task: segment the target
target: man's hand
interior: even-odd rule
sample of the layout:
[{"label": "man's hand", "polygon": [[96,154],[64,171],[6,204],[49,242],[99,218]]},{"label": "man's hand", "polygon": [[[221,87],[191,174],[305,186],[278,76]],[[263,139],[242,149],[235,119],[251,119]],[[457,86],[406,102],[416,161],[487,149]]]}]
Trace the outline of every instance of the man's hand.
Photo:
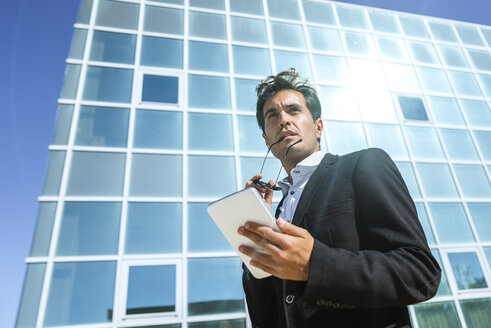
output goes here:
[{"label": "man's hand", "polygon": [[302,281],[307,281],[310,267],[310,259],[314,243],[314,239],[307,230],[294,225],[279,217],[277,224],[282,233],[277,232],[270,228],[253,222],[248,222],[239,228],[238,232],[249,239],[262,249],[264,253],[256,251],[252,248],[243,245],[239,247],[240,251],[251,258],[251,264],[256,267],[279,278],[284,279]]},{"label": "man's hand", "polygon": [[[253,181],[259,180],[262,178],[262,174],[256,174],[253,178],[246,183],[245,188],[252,187],[256,189],[262,195],[264,200],[270,211],[271,211],[272,206],[272,202],[274,190],[264,187],[260,187],[254,184]],[[268,184],[274,185],[275,181],[271,180],[267,182],[270,183]]]}]

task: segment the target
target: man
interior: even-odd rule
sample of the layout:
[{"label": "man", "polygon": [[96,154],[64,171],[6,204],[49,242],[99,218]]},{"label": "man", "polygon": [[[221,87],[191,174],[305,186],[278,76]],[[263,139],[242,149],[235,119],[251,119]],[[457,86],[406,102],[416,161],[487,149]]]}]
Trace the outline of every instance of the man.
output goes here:
[{"label": "man", "polygon": [[[258,86],[257,117],[266,145],[281,162],[288,175],[280,184],[284,196],[276,212],[280,233],[251,221],[240,227],[238,233],[248,238],[261,247],[264,252],[257,252],[243,245],[239,250],[251,258],[251,264],[273,275],[264,279],[255,279],[244,265],[243,286],[253,327],[411,327],[407,305],[424,301],[435,295],[440,281],[440,268],[430,252],[413,203],[403,180],[394,163],[385,152],[379,149],[368,149],[341,156],[321,153],[319,143],[323,128],[320,105],[316,91],[292,69],[267,78]],[[274,190],[254,184],[263,176],[257,174],[245,186],[257,188],[270,207]]]}]

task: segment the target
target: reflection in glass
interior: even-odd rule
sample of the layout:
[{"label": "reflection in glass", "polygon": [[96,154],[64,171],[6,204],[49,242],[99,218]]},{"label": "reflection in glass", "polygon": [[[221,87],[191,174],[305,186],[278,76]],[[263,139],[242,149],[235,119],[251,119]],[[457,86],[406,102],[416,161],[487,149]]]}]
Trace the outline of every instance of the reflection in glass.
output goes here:
[{"label": "reflection in glass", "polygon": [[81,65],[73,64],[66,64],[65,69],[63,81],[62,92],[61,90],[60,98],[69,99],[75,99],[77,92],[78,88]]},{"label": "reflection in glass", "polygon": [[296,68],[296,71],[304,78],[312,78],[308,56],[306,53],[294,52],[275,50],[274,53],[276,65],[276,71],[279,72],[288,69],[292,67]]},{"label": "reflection in glass", "polygon": [[267,38],[265,21],[261,19],[245,18],[246,17],[231,16],[231,27],[232,39],[235,41],[255,43],[267,44]]},{"label": "reflection in glass", "polygon": [[447,93],[451,93],[451,89],[445,74],[442,70],[422,67],[418,67],[417,70],[421,79],[421,81],[425,90],[430,92]]},{"label": "reflection in glass", "polygon": [[339,53],[343,53],[343,51],[339,35],[336,29],[323,28],[319,27],[311,26],[307,26],[307,30],[309,37],[312,50],[329,51]]},{"label": "reflection in glass", "polygon": [[288,23],[274,22],[270,22],[273,44],[275,46],[281,46],[299,48],[305,49],[305,38],[303,33],[303,29],[301,25]]},{"label": "reflection in glass", "polygon": [[239,150],[242,152],[262,153],[266,151],[266,147],[265,142],[261,135],[261,130],[258,126],[255,116],[244,116],[240,115],[237,116],[238,130]]},{"label": "reflection in glass", "polygon": [[398,96],[398,99],[402,113],[405,119],[410,120],[429,121],[424,104],[421,98],[417,97]]},{"label": "reflection in glass", "polygon": [[257,97],[255,90],[256,86],[261,82],[258,80],[240,79],[237,78],[234,80],[235,84],[235,96],[236,106],[237,110],[241,111],[245,111],[255,113],[255,109],[256,105]]},{"label": "reflection in glass", "polygon": [[193,150],[220,151],[233,151],[233,146],[232,119],[231,115],[226,115],[202,113],[188,113],[188,149]]},{"label": "reflection in glass", "polygon": [[474,68],[480,70],[486,70],[491,71],[491,55],[487,52],[489,51],[481,50],[466,49],[466,50],[469,55]]},{"label": "reflection in glass", "polygon": [[128,276],[128,287],[126,305],[126,315],[171,312],[176,311],[176,269],[175,265],[153,265],[151,266],[130,266]]},{"label": "reflection in glass", "polygon": [[375,11],[369,11],[368,13],[372,26],[375,31],[388,33],[399,34],[399,31],[397,27],[397,24],[393,15]]},{"label": "reflection in glass", "polygon": [[121,196],[123,192],[123,181],[126,155],[122,153],[88,152],[77,151],[73,152],[71,167],[66,194],[72,196]]},{"label": "reflection in glass", "polygon": [[190,315],[237,312],[243,312],[244,308],[243,293],[241,280],[242,272],[240,258],[224,258],[188,259],[188,312]]},{"label": "reflection in glass", "polygon": [[141,101],[146,102],[166,103],[171,104],[178,104],[179,98],[179,78],[175,76],[152,75],[148,74],[144,74],[143,76]]},{"label": "reflection in glass", "polygon": [[373,91],[368,91],[360,90],[357,92],[357,96],[360,107],[361,115],[364,121],[373,122],[389,122],[387,123],[397,122],[397,118],[395,113],[391,95],[387,92]]},{"label": "reflection in glass", "polygon": [[482,94],[476,81],[473,74],[471,73],[456,71],[448,71],[450,79],[454,87],[454,89],[457,95],[481,97]]},{"label": "reflection in glass", "polygon": [[343,32],[344,39],[346,43],[347,50],[350,54],[361,55],[373,55],[374,51],[373,52],[373,47],[370,35],[366,34],[349,32]]},{"label": "reflection in glass", "polygon": [[458,43],[457,37],[456,36],[450,24],[445,23],[433,22],[428,22],[429,27],[432,33],[435,40],[442,41],[453,42]]},{"label": "reflection in glass", "polygon": [[450,47],[448,46],[438,45],[438,48],[441,55],[445,64],[449,66],[467,68],[469,67],[462,51],[460,47]]},{"label": "reflection in glass", "polygon": [[96,25],[111,27],[131,29],[135,31],[138,27],[139,9],[140,5],[136,4],[110,0],[100,0],[98,10],[97,9]]},{"label": "reflection in glass", "polygon": [[148,154],[133,154],[131,170],[130,188],[129,192],[130,196],[149,197],[182,197],[182,155]]},{"label": "reflection in glass", "polygon": [[42,195],[45,196],[57,196],[59,192],[65,158],[65,151],[61,151],[51,150],[49,152],[49,156]]},{"label": "reflection in glass", "polygon": [[226,30],[227,32],[226,26],[225,15],[214,14],[194,11],[189,11],[189,36],[199,37],[219,39],[225,40],[227,37]]},{"label": "reflection in glass", "polygon": [[433,257],[434,256],[442,270],[441,275],[441,279],[439,287],[437,292],[436,297],[443,296],[450,296],[451,292],[446,275],[445,269],[442,263],[441,259],[437,250],[433,249],[432,250],[431,249]]},{"label": "reflection in glass", "polygon": [[54,221],[57,202],[39,202],[39,208],[37,217],[35,230],[31,247],[30,255],[31,257],[38,256],[48,256],[49,248],[50,247],[51,235]]},{"label": "reflection in glass", "polygon": [[363,149],[367,147],[362,125],[360,123],[340,122],[326,122],[325,131],[327,138],[329,141],[329,152],[336,154],[344,154]]},{"label": "reflection in glass", "polygon": [[267,0],[267,4],[270,17],[280,18],[285,19],[300,20],[300,15],[298,6],[298,2],[295,0]]},{"label": "reflection in glass", "polygon": [[336,56],[320,55],[312,55],[315,67],[316,67],[317,80],[321,81],[336,82],[347,84],[350,78],[349,76],[347,64],[345,58]]},{"label": "reflection in glass", "polygon": [[491,75],[478,74],[478,78],[480,82],[482,87],[485,94],[488,98],[491,98]]},{"label": "reflection in glass", "polygon": [[85,324],[112,322],[113,305],[116,271],[116,262],[111,262],[104,261],[100,262],[92,262],[54,263],[44,321],[44,326],[63,326]]},{"label": "reflection in glass", "polygon": [[463,253],[448,253],[448,257],[454,274],[455,279],[460,290],[466,289],[485,288],[487,287],[486,281],[477,257],[476,252],[467,252]]},{"label": "reflection in glass", "polygon": [[46,265],[45,263],[29,263],[27,266],[21,298],[18,309],[15,327],[17,328],[30,327],[36,327],[36,324],[41,297]]},{"label": "reflection in glass", "polygon": [[430,39],[427,31],[423,20],[410,17],[398,17],[405,35],[409,36],[422,38],[426,39]]},{"label": "reflection in glass", "polygon": [[107,147],[126,147],[129,121],[129,109],[121,108],[102,107],[90,106],[81,106],[79,116],[77,131],[75,141],[75,145]]},{"label": "reflection in glass", "polygon": [[360,120],[360,115],[358,109],[358,105],[353,90],[350,88],[319,86],[319,95],[322,111],[322,116],[332,119],[353,120]]},{"label": "reflection in glass", "polygon": [[431,198],[454,198],[459,197],[450,171],[447,164],[423,163],[417,163],[416,167],[422,182],[422,186],[425,196]]},{"label": "reflection in glass", "polygon": [[96,61],[121,63],[126,64],[133,64],[134,62],[136,45],[136,35],[130,34],[115,33],[102,31],[94,31],[93,36],[91,50],[89,60]]},{"label": "reflection in glass", "polygon": [[457,328],[461,327],[457,312],[455,306],[453,302],[437,302],[435,303],[430,303],[415,305],[414,307],[416,315],[417,320],[420,327],[436,327]]},{"label": "reflection in glass", "polygon": [[454,165],[454,169],[456,174],[463,193],[464,197],[471,198],[491,198],[491,185],[482,166],[478,165]]},{"label": "reflection in glass", "polygon": [[409,47],[410,47],[413,59],[418,63],[433,64],[439,64],[438,58],[435,49],[433,45],[429,43],[419,42],[409,42]]},{"label": "reflection in glass", "polygon": [[473,131],[479,147],[483,156],[484,160],[489,161],[491,161],[491,132],[485,131]]},{"label": "reflection in glass", "polygon": [[445,157],[435,130],[432,128],[420,127],[408,126],[404,126],[408,139],[410,148],[412,152],[415,159],[421,159],[425,160],[429,159],[436,160],[441,160],[445,159]]},{"label": "reflection in glass", "polygon": [[171,8],[146,5],[145,8],[145,17],[144,22],[143,31],[149,32],[153,32],[170,34],[183,35],[184,33],[184,10]]},{"label": "reflection in glass", "polygon": [[87,69],[85,84],[82,99],[85,100],[104,101],[111,102],[130,103],[131,101],[133,78],[133,69],[127,69],[106,67],[88,66]]},{"label": "reflection in glass", "polygon": [[491,47],[491,29],[486,29],[488,28],[481,27],[480,29],[489,47]]},{"label": "reflection in glass", "polygon": [[229,71],[227,47],[225,44],[221,44],[205,42],[189,41],[189,69],[194,70],[198,70],[227,73]]},{"label": "reflection in glass", "polygon": [[225,10],[225,4],[224,0],[208,0],[204,1],[200,0],[190,0],[188,4],[192,7],[198,7],[211,9],[220,10]]},{"label": "reflection in glass", "polygon": [[461,100],[461,105],[467,119],[471,127],[491,127],[491,110],[487,103],[483,101],[469,100]]},{"label": "reflection in glass", "polygon": [[85,29],[81,29],[75,28],[73,33],[70,50],[68,58],[75,59],[82,59],[84,54],[85,47],[87,34],[87,30]]},{"label": "reflection in glass", "polygon": [[336,25],[334,16],[330,3],[317,2],[305,0],[302,3],[306,21],[312,23],[324,24],[331,25]]},{"label": "reflection in glass", "polygon": [[442,124],[455,125],[464,127],[465,123],[456,100],[454,98],[434,97],[426,97],[433,114],[433,117],[437,123]]},{"label": "reflection in glass", "polygon": [[477,28],[469,26],[459,25],[455,25],[455,27],[460,38],[464,44],[480,46],[485,46],[485,45],[482,40],[477,29]]},{"label": "reflection in glass", "polygon": [[469,133],[465,130],[449,129],[441,129],[440,131],[449,156],[451,160],[479,160],[478,156]]},{"label": "reflection in glass", "polygon": [[377,42],[381,53],[385,58],[400,60],[407,60],[407,55],[401,40],[397,39],[382,37],[376,37]]},{"label": "reflection in glass", "polygon": [[233,251],[233,249],[212,219],[208,214],[206,210],[208,203],[188,203],[188,252],[218,252]]},{"label": "reflection in glass", "polygon": [[392,63],[384,63],[385,70],[390,89],[395,91],[399,91],[420,92],[420,88],[418,80],[415,72],[413,67],[409,65],[396,64]]},{"label": "reflection in glass", "polygon": [[64,206],[56,253],[57,256],[96,255],[104,255],[117,254],[118,250],[120,220],[121,216],[121,203],[111,202],[66,202]]},{"label": "reflection in glass", "polygon": [[475,226],[477,232],[479,236],[480,241],[485,242],[491,242],[491,203],[468,203],[468,208]]},{"label": "reflection in glass", "polygon": [[491,322],[491,298],[483,298],[481,299],[476,299],[460,300],[459,303],[460,303],[467,327],[473,328],[474,327],[484,327]]},{"label": "reflection in glass", "polygon": [[396,164],[407,186],[410,193],[411,197],[416,198],[421,198],[421,194],[418,185],[414,172],[413,168],[410,163],[400,162],[396,162]]},{"label": "reflection in glass", "polygon": [[210,321],[206,322],[189,322],[188,325],[189,328],[246,328],[246,321],[243,319],[236,319],[234,320]]},{"label": "reflection in glass", "polygon": [[149,148],[172,149],[182,149],[182,112],[147,110],[137,109],[135,113],[135,122],[133,148]]},{"label": "reflection in glass", "polygon": [[345,27],[350,27],[363,29],[367,29],[367,23],[362,9],[337,5],[336,8],[339,20],[341,25]]},{"label": "reflection in glass", "polygon": [[137,202],[129,202],[128,207],[125,246],[125,254],[151,254],[174,253],[180,253],[182,245],[181,239],[182,233],[182,207],[181,203],[159,203]]},{"label": "reflection in glass", "polygon": [[67,145],[69,136],[73,113],[74,109],[74,105],[59,104],[56,115],[55,123],[55,127],[53,135],[52,144],[57,145]]},{"label": "reflection in glass", "polygon": [[[144,66],[150,66],[168,68],[183,68],[183,40],[146,36],[142,36],[140,64]],[[172,48],[172,52],[168,50]]]},{"label": "reflection in glass", "polygon": [[236,46],[232,46],[234,59],[234,72],[238,74],[257,75],[262,77],[271,75],[271,69],[269,51],[265,48],[256,48],[240,46]]},{"label": "reflection in glass", "polygon": [[263,15],[264,13],[262,0],[250,0],[246,1],[240,0],[229,0],[230,6],[230,10],[234,12],[238,12],[243,13],[257,15]]},{"label": "reflection in glass", "polygon": [[430,203],[429,207],[440,243],[445,244],[474,243],[475,241],[465,213],[461,203]]},{"label": "reflection in glass", "polygon": [[408,155],[401,131],[399,126],[395,125],[377,124],[367,124],[366,126],[368,137],[370,141],[370,146],[380,148],[384,150],[394,159],[408,159]]},{"label": "reflection in glass", "polygon": [[229,156],[201,156],[193,155],[188,157],[188,196],[193,197],[222,197],[236,191],[236,184],[235,165],[234,158]]},{"label": "reflection in glass", "polygon": [[188,75],[188,103],[189,107],[199,108],[222,109],[231,109],[230,86],[229,78],[198,75]]},{"label": "reflection in glass", "polygon": [[80,3],[77,20],[76,22],[82,24],[89,24],[92,6],[93,0],[81,0]]},{"label": "reflection in glass", "polygon": [[425,208],[423,203],[415,203],[419,220],[422,226],[429,245],[435,245],[436,243],[433,234]]}]

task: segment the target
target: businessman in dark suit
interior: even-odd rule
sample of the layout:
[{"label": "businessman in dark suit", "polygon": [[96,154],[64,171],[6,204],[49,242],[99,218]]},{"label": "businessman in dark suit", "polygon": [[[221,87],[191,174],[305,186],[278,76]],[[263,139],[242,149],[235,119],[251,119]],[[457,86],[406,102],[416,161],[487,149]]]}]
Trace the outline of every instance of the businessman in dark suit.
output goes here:
[{"label": "businessman in dark suit", "polygon": [[[435,295],[440,281],[440,269],[428,246],[413,203],[401,175],[388,155],[380,149],[368,149],[342,156],[321,153],[319,143],[323,127],[320,117],[320,104],[314,89],[299,77],[293,69],[268,78],[258,86],[257,118],[266,144],[281,162],[288,176],[280,183],[284,196],[276,212],[279,233],[251,221],[239,228],[238,233],[247,237],[262,248],[262,253],[242,245],[239,250],[251,258],[251,264],[273,275],[264,279],[255,279],[244,266],[243,283],[250,317],[254,327],[272,328],[277,327],[411,327],[407,306],[427,300]],[[254,183],[263,177],[257,174],[245,186],[257,188],[262,194],[266,203],[271,207],[274,180],[269,181],[269,186],[258,186]]]}]

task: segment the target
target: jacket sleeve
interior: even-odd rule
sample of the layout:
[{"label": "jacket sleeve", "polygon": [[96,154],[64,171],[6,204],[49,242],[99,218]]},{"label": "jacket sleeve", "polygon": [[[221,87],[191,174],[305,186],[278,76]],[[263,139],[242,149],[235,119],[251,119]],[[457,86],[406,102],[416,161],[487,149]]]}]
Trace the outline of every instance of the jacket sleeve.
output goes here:
[{"label": "jacket sleeve", "polygon": [[360,250],[355,252],[339,248],[332,248],[315,239],[311,259],[311,263],[308,281],[300,302],[305,307],[375,308],[382,307],[403,306],[427,300],[435,295],[440,281],[440,267],[432,255],[417,216],[416,209],[398,169],[388,155],[380,149],[370,149],[363,152],[353,170],[352,180],[354,193],[354,211],[360,243]]}]

